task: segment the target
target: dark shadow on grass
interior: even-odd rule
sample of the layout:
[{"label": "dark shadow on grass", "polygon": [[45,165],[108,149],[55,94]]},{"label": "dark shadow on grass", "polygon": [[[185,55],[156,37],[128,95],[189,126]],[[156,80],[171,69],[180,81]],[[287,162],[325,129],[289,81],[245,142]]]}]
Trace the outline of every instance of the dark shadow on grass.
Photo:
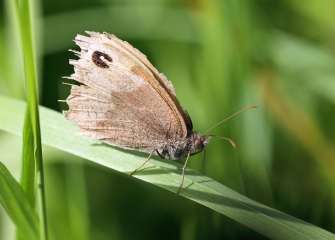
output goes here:
[{"label": "dark shadow on grass", "polygon": [[[156,165],[154,166],[156,167],[150,166],[146,167],[145,165],[141,170],[137,171],[135,175],[146,175],[159,174],[163,174],[168,172],[177,174],[181,174],[182,170],[181,171],[183,164],[181,161],[167,160],[154,155],[151,159],[159,162],[166,163],[173,166],[173,168],[169,168]],[[105,147],[109,147],[122,152],[128,154],[134,155],[143,159],[144,162],[150,154],[134,150],[124,149],[120,147],[110,145],[106,143],[102,142],[98,142],[93,144],[92,145],[92,146],[99,147],[103,146]],[[196,171],[189,169],[185,171],[186,175],[200,176],[203,175]],[[147,164],[150,165],[150,163]],[[129,174],[131,173],[130,171]]]},{"label": "dark shadow on grass", "polygon": [[[139,151],[139,150],[134,149],[134,150],[122,148],[120,147],[111,145],[104,142],[97,142],[92,144],[93,147],[99,147],[104,146],[102,147],[112,148],[121,152],[128,154],[134,155],[143,158],[145,161],[149,155],[149,153]],[[180,165],[181,164],[177,161],[175,161],[163,159],[155,155],[152,155],[151,159],[155,159],[154,160],[163,162],[175,165],[176,166]]]},{"label": "dark shadow on grass", "polygon": [[101,141],[102,142],[98,142],[98,141],[92,144],[90,144],[94,147],[99,147],[104,146],[102,147],[112,148],[116,150],[121,151],[121,152],[133,155],[144,158],[145,158],[150,154],[143,152],[134,150],[126,149],[119,147],[111,145]]},{"label": "dark shadow on grass", "polygon": [[[222,205],[226,207],[244,210],[246,211],[253,212],[256,214],[262,214],[274,218],[287,221],[292,222],[300,223],[305,225],[314,226],[297,218],[293,217],[278,210],[272,209],[264,205],[260,204],[255,204],[244,202],[240,200],[229,197],[219,195],[196,190],[189,188],[196,182],[194,182],[184,187],[180,194],[182,196],[193,199],[196,201],[207,202],[209,203]],[[159,186],[163,188],[176,193],[178,191],[178,187],[172,186],[171,185],[157,184]],[[240,193],[235,193],[238,194]]]},{"label": "dark shadow on grass", "polygon": [[[144,167],[144,168],[137,171],[134,175],[141,176],[161,174],[173,173],[176,174],[181,175],[182,171],[181,167],[180,167],[177,169],[166,168],[162,167],[154,166],[147,166],[149,167]],[[200,173],[190,169],[186,169],[185,172],[185,177],[186,175],[191,176],[202,176],[204,175]]]}]

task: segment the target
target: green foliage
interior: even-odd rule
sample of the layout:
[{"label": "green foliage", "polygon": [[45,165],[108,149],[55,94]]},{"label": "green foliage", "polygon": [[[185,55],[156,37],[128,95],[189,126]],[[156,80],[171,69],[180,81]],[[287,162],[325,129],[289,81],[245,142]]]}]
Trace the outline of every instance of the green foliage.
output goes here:
[{"label": "green foliage", "polygon": [[0,202],[2,206],[6,211],[6,212],[19,229],[21,234],[28,240],[32,240],[39,239],[39,230],[38,218],[28,198],[27,198],[20,185],[13,177],[5,166],[0,162]]}]

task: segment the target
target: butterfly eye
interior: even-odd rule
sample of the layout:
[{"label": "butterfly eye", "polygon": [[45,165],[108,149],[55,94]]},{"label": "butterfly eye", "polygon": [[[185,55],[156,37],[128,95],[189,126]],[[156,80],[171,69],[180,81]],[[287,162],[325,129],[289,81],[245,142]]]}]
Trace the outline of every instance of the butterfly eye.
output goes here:
[{"label": "butterfly eye", "polygon": [[113,60],[108,54],[98,51],[94,51],[92,55],[92,59],[93,63],[99,67],[103,68],[107,68],[109,67],[108,64],[104,61],[107,61],[112,62]]}]

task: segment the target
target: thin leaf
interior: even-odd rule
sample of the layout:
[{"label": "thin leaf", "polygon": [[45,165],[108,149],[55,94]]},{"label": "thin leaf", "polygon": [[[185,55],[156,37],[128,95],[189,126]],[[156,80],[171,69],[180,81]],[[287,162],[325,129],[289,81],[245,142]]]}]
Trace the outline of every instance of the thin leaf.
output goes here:
[{"label": "thin leaf", "polygon": [[[295,240],[312,240],[335,239],[335,235],[325,230],[252,200],[234,191],[214,180],[200,174],[192,170],[187,170],[185,178],[185,186],[188,186],[181,193],[182,196],[209,208],[253,229],[258,232],[272,239]],[[54,147],[59,149],[87,159],[95,163],[122,173],[129,173],[141,164],[144,160],[146,156],[141,156],[114,148],[80,135],[77,128],[60,114],[40,106],[41,114],[41,123],[43,144]],[[138,173],[135,177],[142,180],[160,187],[172,192],[177,192],[181,179],[180,171],[179,169],[180,165],[170,161],[153,160],[148,164],[148,168]],[[23,121],[25,105],[22,101],[12,99],[4,97],[0,97],[0,107],[13,110],[11,112],[0,111],[0,129],[10,132],[17,135],[21,134],[21,125]]]},{"label": "thin leaf", "polygon": [[[35,184],[35,170],[33,167],[37,166],[38,173],[38,182],[39,186],[38,191],[40,199],[40,209],[41,237],[46,240],[48,239],[47,223],[44,178],[44,174],[42,152],[42,146],[41,139],[38,101],[38,90],[37,86],[38,84],[36,70],[36,61],[33,43],[33,33],[31,21],[31,0],[24,0],[20,1],[16,0],[15,3],[16,14],[19,24],[20,35],[24,66],[26,88],[27,108],[27,112],[24,129],[24,153],[30,154],[30,156],[23,156],[23,185],[25,191],[33,191],[28,193],[30,200],[34,199],[30,196],[34,194],[35,186],[27,186],[27,184]],[[29,162],[34,160],[34,163]],[[28,150],[29,146],[31,149]]]},{"label": "thin leaf", "polygon": [[37,216],[23,190],[19,184],[2,163],[0,161],[0,202],[3,207],[9,216],[15,224],[25,238],[23,239],[38,239],[39,229],[38,220]]},{"label": "thin leaf", "polygon": [[21,179],[20,181],[23,189],[27,196],[30,203],[34,208],[35,206],[35,185],[36,187],[35,178],[35,167],[34,150],[33,145],[34,147],[34,141],[33,134],[31,126],[31,119],[29,115],[29,111],[26,111],[26,114],[24,122],[23,134],[22,157],[22,168]]}]

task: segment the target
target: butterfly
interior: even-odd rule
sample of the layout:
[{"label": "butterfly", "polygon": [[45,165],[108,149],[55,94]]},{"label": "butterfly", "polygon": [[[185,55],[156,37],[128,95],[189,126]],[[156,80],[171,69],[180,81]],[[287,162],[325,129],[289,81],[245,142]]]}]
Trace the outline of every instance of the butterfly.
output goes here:
[{"label": "butterfly", "polygon": [[175,160],[185,160],[182,170],[182,177],[181,190],[184,180],[185,170],[189,157],[204,150],[212,135],[202,135],[194,131],[191,119],[177,99],[175,90],[171,82],[150,63],[145,55],[125,41],[121,40],[112,34],[92,32],[86,32],[88,35],[76,35],[74,42],[80,47],[80,51],[71,50],[80,58],[76,60],[70,60],[70,64],[74,66],[74,73],[69,77],[80,84],[71,86],[71,92],[66,101],[69,107],[68,111],[64,112],[67,119],[74,121],[80,128],[82,133],[111,145],[122,148],[141,151],[149,154],[147,160],[138,168],[134,170],[132,174],[145,165],[152,155],[157,155],[164,159]]}]

